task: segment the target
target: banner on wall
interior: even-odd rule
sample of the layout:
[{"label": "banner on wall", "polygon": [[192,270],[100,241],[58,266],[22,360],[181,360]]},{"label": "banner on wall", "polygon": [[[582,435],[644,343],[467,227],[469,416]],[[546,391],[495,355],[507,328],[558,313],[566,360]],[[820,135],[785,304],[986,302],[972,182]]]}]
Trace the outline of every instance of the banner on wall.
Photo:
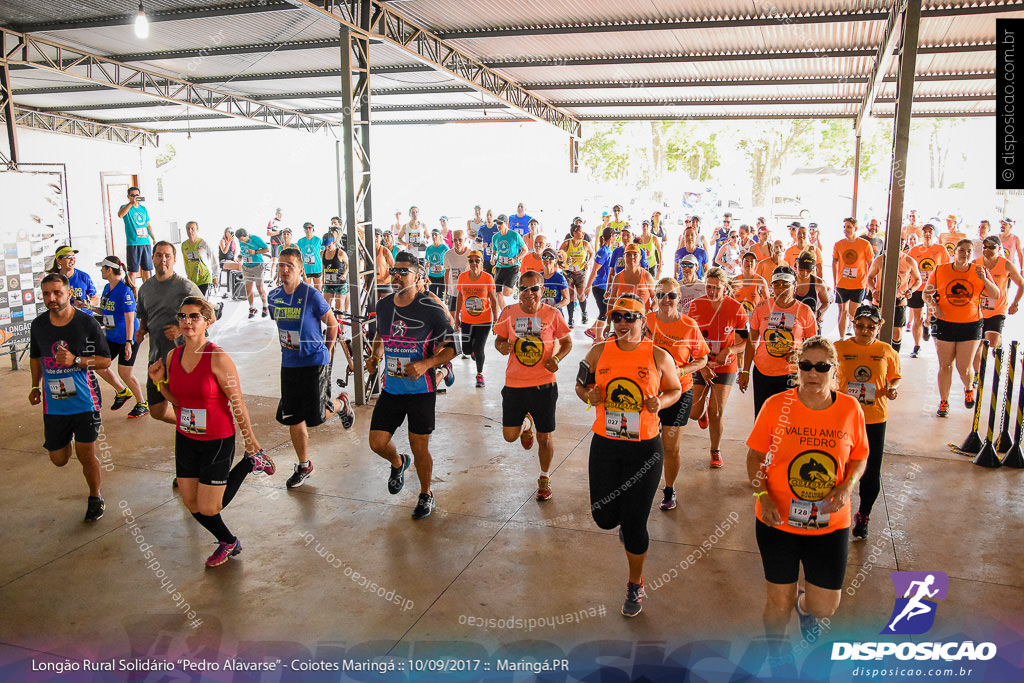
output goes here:
[{"label": "banner on wall", "polygon": [[67,217],[66,186],[64,174],[60,171],[2,171],[0,175],[0,197],[4,197],[3,210],[0,214],[0,245],[3,255],[0,265],[0,346],[5,351],[28,343],[31,321],[46,310],[42,300],[39,284],[57,247],[62,244],[70,244],[70,235]]}]

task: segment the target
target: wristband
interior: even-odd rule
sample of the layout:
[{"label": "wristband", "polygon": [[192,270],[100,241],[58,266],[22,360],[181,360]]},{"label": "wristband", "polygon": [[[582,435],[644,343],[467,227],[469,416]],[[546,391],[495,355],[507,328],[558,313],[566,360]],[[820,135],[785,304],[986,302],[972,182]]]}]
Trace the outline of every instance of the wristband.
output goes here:
[{"label": "wristband", "polygon": [[160,391],[162,385],[166,385],[168,384],[168,380],[164,379],[155,383],[155,385],[158,391]]},{"label": "wristband", "polygon": [[853,477],[851,481],[851,486],[856,484],[858,480],[857,477]]},{"label": "wristband", "polygon": [[745,369],[746,370],[741,370],[741,374],[750,374],[750,371]]},{"label": "wristband", "polygon": [[31,390],[41,390],[40,386],[33,386],[32,385]]},{"label": "wristband", "polygon": [[768,494],[768,492],[763,490],[759,491],[752,494],[756,499],[760,499],[760,496]]}]

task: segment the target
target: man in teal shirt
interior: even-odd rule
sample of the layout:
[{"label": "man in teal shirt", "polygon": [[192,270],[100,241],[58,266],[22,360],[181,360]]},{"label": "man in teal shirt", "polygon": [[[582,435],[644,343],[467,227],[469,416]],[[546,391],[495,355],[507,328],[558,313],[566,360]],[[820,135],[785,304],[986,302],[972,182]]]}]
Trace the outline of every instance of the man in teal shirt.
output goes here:
[{"label": "man in teal shirt", "polygon": [[242,266],[242,273],[249,305],[249,320],[256,316],[257,310],[254,305],[253,286],[257,287],[262,303],[262,318],[269,315],[267,305],[268,300],[266,291],[263,284],[263,276],[265,264],[263,255],[270,252],[268,245],[259,236],[250,234],[243,228],[240,228],[235,232],[239,245],[239,256]]},{"label": "man in teal shirt", "polygon": [[522,257],[528,252],[525,242],[519,233],[509,229],[506,216],[502,213],[495,221],[499,231],[491,238],[492,261],[494,265],[493,275],[495,281],[497,298],[500,308],[505,308],[505,297],[511,297],[518,278],[519,267]]},{"label": "man in teal shirt", "polygon": [[127,271],[133,274],[136,278],[140,277],[144,281],[148,279],[153,268],[152,253],[152,246],[155,241],[150,224],[150,220],[147,209],[141,203],[141,193],[139,187],[131,186],[127,192],[129,201],[118,210],[117,216],[123,219],[125,228],[127,253],[126,258]]},{"label": "man in teal shirt", "polygon": [[314,235],[314,227],[312,223],[308,222],[303,224],[305,237],[299,239],[296,243],[303,256],[304,281],[318,290],[322,290],[322,280],[323,268],[321,256],[323,249],[321,238]]}]

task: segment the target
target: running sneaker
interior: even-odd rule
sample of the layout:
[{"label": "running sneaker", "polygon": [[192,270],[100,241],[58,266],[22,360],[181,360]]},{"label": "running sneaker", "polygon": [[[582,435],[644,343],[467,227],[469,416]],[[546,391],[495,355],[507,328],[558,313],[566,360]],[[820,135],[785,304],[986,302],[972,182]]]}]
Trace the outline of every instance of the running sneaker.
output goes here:
[{"label": "running sneaker", "polygon": [[568,322],[568,328],[570,329],[574,329],[575,325],[573,320],[571,318]]},{"label": "running sneaker", "polygon": [[716,449],[711,451],[710,464],[711,468],[721,468],[723,465],[723,460],[721,455],[721,451]]},{"label": "running sneaker", "polygon": [[660,510],[667,511],[675,509],[677,505],[676,492],[674,488],[666,486],[663,490],[663,499],[660,505]]},{"label": "running sneaker", "polygon": [[348,430],[353,426],[355,415],[347,392],[341,392],[338,397],[339,405],[338,414],[344,429]]},{"label": "running sneaker", "polygon": [[254,318],[257,312],[256,308],[252,307],[250,307],[248,317],[250,319]]},{"label": "running sneaker", "polygon": [[252,473],[263,473],[269,476],[274,474],[276,470],[276,466],[270,457],[265,454],[263,449],[253,454],[247,453],[244,455],[252,461]]},{"label": "running sneaker", "polygon": [[916,358],[919,356],[920,350],[920,345],[915,345],[910,355],[911,358]]},{"label": "running sneaker", "polygon": [[708,411],[705,411],[698,419],[698,426],[702,429],[707,429],[709,425]]},{"label": "running sneaker", "polygon": [[262,312],[261,317],[266,319],[269,315],[268,307],[264,306],[262,309]]},{"label": "running sneaker", "polygon": [[643,578],[639,584],[635,584],[631,582],[627,582],[627,594],[621,612],[624,616],[632,618],[638,615],[642,610],[642,605],[645,595]]},{"label": "running sneaker", "polygon": [[862,540],[867,539],[868,531],[869,515],[864,515],[858,511],[855,515],[854,522],[854,526],[852,531],[852,535],[855,539]]},{"label": "running sneaker", "polygon": [[303,485],[306,479],[310,477],[314,472],[314,467],[312,461],[307,461],[306,467],[303,467],[298,463],[294,465],[294,472],[286,482],[286,487],[290,489],[292,488],[296,488]]},{"label": "running sneaker", "polygon": [[798,592],[798,597],[795,605],[803,638],[809,642],[813,642],[819,634],[820,630],[817,618],[810,614],[805,612],[800,608],[799,603],[801,598],[805,593],[804,589],[800,588]]},{"label": "running sneaker", "polygon": [[940,400],[939,406],[937,412],[937,416],[942,417],[947,417],[949,410],[949,404],[947,400]]},{"label": "running sneaker", "polygon": [[582,313],[581,321],[583,325],[587,325],[589,322],[589,318],[586,312]]},{"label": "running sneaker", "polygon": [[592,329],[588,329],[584,332],[585,336],[586,336],[596,341],[596,334]]},{"label": "running sneaker", "polygon": [[402,464],[399,468],[391,467],[387,485],[389,493],[393,495],[398,494],[404,486],[404,479],[405,473],[411,462],[410,456],[405,454],[399,454],[402,460]]},{"label": "running sneaker", "polygon": [[[520,442],[524,449],[529,450],[531,449],[534,443],[534,425],[532,415],[527,413],[520,436]],[[527,428],[527,422],[529,425]]]},{"label": "running sneaker", "polygon": [[230,557],[238,555],[243,550],[239,539],[236,537],[232,543],[218,542],[218,547],[209,557],[206,561],[206,567],[212,567],[219,566],[227,562]]},{"label": "running sneaker", "polygon": [[149,408],[147,402],[137,402],[133,408],[127,415],[128,418],[136,418],[144,416],[150,413]]},{"label": "running sneaker", "polygon": [[87,506],[87,511],[84,518],[84,522],[94,522],[103,517],[105,509],[105,503],[102,497],[97,497],[89,496]]},{"label": "running sneaker", "polygon": [[417,505],[411,515],[413,519],[418,520],[429,516],[435,507],[435,502],[432,493],[422,494],[422,492],[419,496]]},{"label": "running sneaker", "polygon": [[125,389],[117,393],[111,406],[111,410],[115,411],[120,409],[133,395],[131,391],[126,387]]},{"label": "running sneaker", "polygon": [[971,389],[965,389],[964,396],[964,401],[965,407],[969,409],[974,408],[975,402],[975,396],[973,388]]},{"label": "running sneaker", "polygon": [[447,372],[444,376],[444,382],[446,387],[450,387],[454,385],[455,381],[455,377],[453,367],[451,362],[447,362],[441,367]]},{"label": "running sneaker", "polygon": [[552,496],[552,491],[550,487],[550,479],[546,476],[540,476],[538,479],[538,489],[536,495],[536,500],[540,501],[549,500]]},{"label": "running sneaker", "polygon": [[485,386],[485,382],[484,377],[482,374],[477,374],[476,377],[476,388],[480,388]]},{"label": "running sneaker", "polygon": [[471,359],[471,355],[467,353],[463,353],[462,355],[462,359]]}]

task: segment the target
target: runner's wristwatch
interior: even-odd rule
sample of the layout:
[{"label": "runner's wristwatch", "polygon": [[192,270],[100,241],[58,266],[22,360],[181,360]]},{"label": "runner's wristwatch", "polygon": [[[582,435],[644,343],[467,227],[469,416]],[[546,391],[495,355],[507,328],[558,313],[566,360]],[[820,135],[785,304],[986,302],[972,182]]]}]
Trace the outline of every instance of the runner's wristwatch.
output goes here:
[{"label": "runner's wristwatch", "polygon": [[77,366],[79,365],[81,361],[81,357],[79,356],[75,356],[73,360],[73,366]]}]

